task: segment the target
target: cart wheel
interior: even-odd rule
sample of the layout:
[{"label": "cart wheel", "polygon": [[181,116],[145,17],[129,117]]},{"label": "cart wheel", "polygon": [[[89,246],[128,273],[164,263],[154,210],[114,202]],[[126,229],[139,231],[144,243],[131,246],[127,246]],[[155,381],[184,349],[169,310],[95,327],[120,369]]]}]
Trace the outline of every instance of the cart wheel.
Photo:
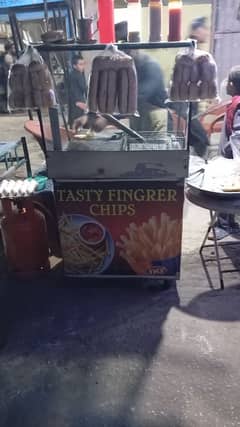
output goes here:
[{"label": "cart wheel", "polygon": [[176,287],[176,281],[172,279],[147,279],[143,281],[143,287],[148,290],[151,291],[155,292],[156,291],[163,291],[168,289],[172,287]]}]

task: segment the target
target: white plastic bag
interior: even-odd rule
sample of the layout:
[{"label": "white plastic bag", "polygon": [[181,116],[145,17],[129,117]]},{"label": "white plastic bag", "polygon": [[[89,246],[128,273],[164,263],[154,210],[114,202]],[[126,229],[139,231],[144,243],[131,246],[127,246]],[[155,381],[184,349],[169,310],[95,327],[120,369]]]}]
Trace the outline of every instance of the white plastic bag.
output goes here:
[{"label": "white plastic bag", "polygon": [[94,58],[89,82],[88,101],[88,107],[90,112],[96,112],[112,114],[118,111],[122,114],[134,115],[137,111],[137,77],[136,70],[133,58],[118,50],[116,46],[109,45],[102,54]]},{"label": "white plastic bag", "polygon": [[54,105],[55,101],[52,78],[49,70],[43,59],[36,49],[28,45],[21,56],[11,68],[9,73],[8,86],[9,90],[8,93],[8,100],[10,109],[33,108],[45,108]]},{"label": "white plastic bag", "polygon": [[217,66],[211,54],[207,52],[193,48],[187,48],[189,49],[184,49],[179,52],[176,57],[170,89],[170,99],[173,101],[198,101],[204,99],[213,99],[218,97],[217,78]]}]

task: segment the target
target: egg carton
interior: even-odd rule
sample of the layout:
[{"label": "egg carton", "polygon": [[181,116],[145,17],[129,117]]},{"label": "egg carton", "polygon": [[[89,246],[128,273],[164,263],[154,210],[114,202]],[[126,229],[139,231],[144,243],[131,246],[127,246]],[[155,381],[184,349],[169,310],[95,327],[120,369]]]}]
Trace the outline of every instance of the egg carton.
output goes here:
[{"label": "egg carton", "polygon": [[38,182],[34,179],[28,180],[30,179],[26,179],[24,180],[3,180],[0,185],[0,197],[1,199],[6,198],[12,198],[10,199],[17,198],[28,197],[32,195],[34,193],[38,186]]}]

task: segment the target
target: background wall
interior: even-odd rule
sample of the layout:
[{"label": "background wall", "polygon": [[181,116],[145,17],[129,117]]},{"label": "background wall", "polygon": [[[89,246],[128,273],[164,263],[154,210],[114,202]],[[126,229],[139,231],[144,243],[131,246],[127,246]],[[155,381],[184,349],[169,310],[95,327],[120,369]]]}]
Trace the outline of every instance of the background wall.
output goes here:
[{"label": "background wall", "polygon": [[226,78],[231,67],[235,65],[240,65],[240,51],[239,47],[240,43],[240,0],[225,0],[223,5],[223,0],[214,0],[213,9],[214,7],[213,22],[213,53],[218,65],[219,77],[219,82]]}]

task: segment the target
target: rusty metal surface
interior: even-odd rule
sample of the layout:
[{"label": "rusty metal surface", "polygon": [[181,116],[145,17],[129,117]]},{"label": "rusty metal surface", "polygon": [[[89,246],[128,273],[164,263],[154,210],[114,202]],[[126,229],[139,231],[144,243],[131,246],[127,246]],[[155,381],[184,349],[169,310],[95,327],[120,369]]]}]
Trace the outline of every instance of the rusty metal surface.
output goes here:
[{"label": "rusty metal surface", "polygon": [[60,180],[89,179],[142,179],[175,180],[187,176],[188,172],[188,159],[189,155],[187,150],[178,150],[164,151],[114,152],[97,152],[85,151],[79,152],[73,151],[59,152],[53,151],[48,153],[47,163],[48,173],[48,177]]}]

